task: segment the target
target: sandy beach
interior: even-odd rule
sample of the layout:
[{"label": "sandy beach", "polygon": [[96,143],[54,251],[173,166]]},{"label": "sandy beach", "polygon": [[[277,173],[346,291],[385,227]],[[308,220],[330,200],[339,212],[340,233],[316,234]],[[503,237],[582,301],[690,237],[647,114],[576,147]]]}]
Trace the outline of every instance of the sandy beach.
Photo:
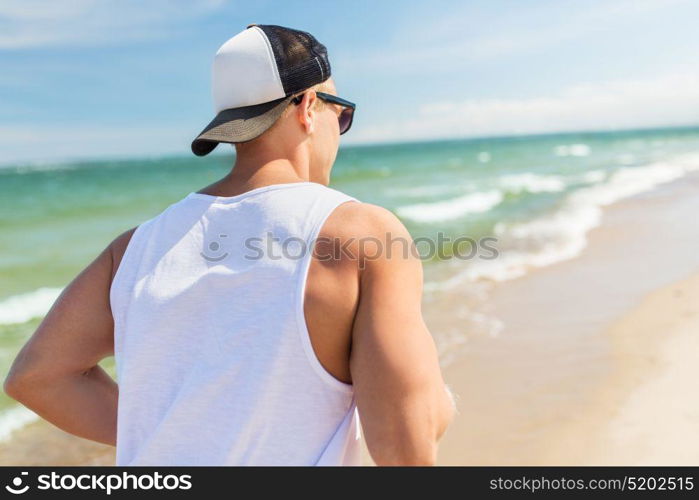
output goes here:
[{"label": "sandy beach", "polygon": [[[451,366],[446,372],[447,379],[459,393],[461,413],[442,440],[440,463],[446,465],[694,465],[699,464],[699,399],[699,368],[696,362],[699,352],[699,272],[689,278],[664,287],[645,296],[639,305],[617,320],[604,334],[611,350],[611,369],[590,373],[592,380],[571,379],[551,380],[548,387],[536,388],[525,377],[524,388],[506,388],[503,392],[518,396],[515,403],[488,393],[498,383],[507,383],[502,379],[479,386],[474,370],[462,364]],[[493,349],[487,359],[503,361],[513,353]],[[581,391],[561,394],[564,387]],[[509,383],[518,384],[517,379],[509,378]],[[475,377],[470,384],[467,377]]]},{"label": "sandy beach", "polygon": [[684,223],[699,207],[695,196],[698,178],[693,176],[607,208],[602,225],[589,233],[589,245],[579,257],[537,271],[493,289],[488,306],[504,323],[504,329],[494,338],[483,336],[469,339],[459,358],[445,369],[445,377],[459,397],[460,414],[441,441],[439,463],[447,465],[668,465],[699,464],[699,402],[697,395],[699,343],[699,226]]},{"label": "sandy beach", "polygon": [[[439,465],[662,465],[699,464],[699,363],[699,256],[699,228],[682,222],[699,210],[694,194],[699,186],[698,176],[689,177],[606,208],[603,224],[589,233],[589,246],[579,257],[531,272],[523,277],[491,287],[486,311],[498,317],[505,327],[495,336],[473,336],[462,346],[443,371],[458,400],[459,414],[440,443]],[[16,430],[0,448],[0,465],[114,465],[114,448],[74,437],[42,420]],[[436,304],[426,314],[431,323],[448,312]],[[364,464],[373,463],[364,449]]]},{"label": "sandy beach", "polygon": [[[601,414],[598,422],[604,424],[604,431],[592,450],[589,460],[600,465],[628,464],[633,465],[699,465],[699,399],[699,376],[697,362],[699,352],[699,273],[688,279],[664,288],[647,296],[640,307],[613,327],[610,332],[614,341],[618,365],[616,373],[622,404],[610,415]],[[602,392],[601,397],[613,402],[616,395]],[[631,388],[625,396],[625,388]]]}]

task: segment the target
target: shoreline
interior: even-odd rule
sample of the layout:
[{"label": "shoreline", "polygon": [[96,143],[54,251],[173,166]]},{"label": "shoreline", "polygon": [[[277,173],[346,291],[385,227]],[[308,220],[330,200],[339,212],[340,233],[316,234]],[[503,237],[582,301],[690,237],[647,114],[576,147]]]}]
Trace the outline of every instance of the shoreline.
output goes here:
[{"label": "shoreline", "polygon": [[[673,460],[671,448],[663,455],[653,455],[649,444],[645,453],[628,454],[625,450],[639,448],[632,443],[656,443],[664,440],[664,429],[674,417],[687,429],[686,415],[695,415],[694,425],[699,424],[699,404],[687,400],[679,413],[669,412],[664,421],[648,399],[663,388],[675,395],[692,389],[693,380],[699,379],[699,368],[692,368],[685,359],[692,354],[676,346],[696,343],[685,331],[698,330],[695,315],[699,309],[699,266],[699,227],[681,224],[699,208],[695,195],[699,176],[693,175],[607,207],[601,225],[590,232],[588,246],[581,255],[493,287],[489,294],[487,311],[503,322],[504,328],[497,336],[474,336],[468,339],[456,360],[445,368],[443,375],[459,398],[460,413],[440,443],[439,465],[624,465],[634,463],[699,463],[699,458],[682,447],[699,449],[699,438],[692,439],[696,432],[675,440],[677,457]],[[653,419],[633,419],[631,407],[646,409]],[[634,432],[623,422],[633,422]],[[677,307],[684,311],[678,318]]]}]

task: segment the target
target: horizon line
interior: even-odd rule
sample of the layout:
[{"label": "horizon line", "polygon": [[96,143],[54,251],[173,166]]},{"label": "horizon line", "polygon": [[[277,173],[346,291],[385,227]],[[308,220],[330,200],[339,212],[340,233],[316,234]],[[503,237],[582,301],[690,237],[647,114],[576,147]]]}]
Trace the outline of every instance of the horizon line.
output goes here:
[{"label": "horizon line", "polygon": [[[646,127],[595,129],[582,129],[540,132],[529,132],[474,136],[463,136],[408,140],[366,141],[347,144],[340,144],[338,151],[345,149],[357,149],[453,142],[465,142],[491,140],[499,140],[517,138],[537,138],[584,134],[590,135],[599,134],[665,131],[699,129],[699,123],[694,124],[652,126]],[[46,159],[31,159],[7,162],[0,160],[0,169],[39,165],[56,166],[71,163],[78,165],[95,162],[110,161],[128,162],[146,159],[157,160],[172,158],[181,159],[198,157],[177,152],[157,154],[136,154],[75,157],[50,160]],[[231,153],[225,153],[214,151],[207,158],[217,158]],[[236,156],[234,151],[231,156]]]}]

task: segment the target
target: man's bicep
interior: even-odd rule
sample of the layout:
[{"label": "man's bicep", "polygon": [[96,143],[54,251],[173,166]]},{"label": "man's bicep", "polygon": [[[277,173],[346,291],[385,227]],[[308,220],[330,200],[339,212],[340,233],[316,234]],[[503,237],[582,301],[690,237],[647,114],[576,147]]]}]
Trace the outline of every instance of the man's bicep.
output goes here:
[{"label": "man's bicep", "polygon": [[109,300],[109,290],[112,272],[112,261],[111,248],[107,246],[86,268],[81,271],[61,293],[35,332],[19,353],[13,368],[21,376],[41,378],[83,372],[96,365],[99,361],[113,353],[113,322]]},{"label": "man's bicep", "polygon": [[[435,344],[421,314],[422,268],[420,259],[416,254],[395,251],[401,249],[397,245],[388,257],[385,250],[382,256],[367,260],[362,275],[360,297],[354,324],[350,365],[357,402],[370,449],[372,441],[375,445],[385,439],[395,440],[397,434],[404,436],[406,441],[429,438],[432,399],[435,389],[442,381]],[[394,238],[411,238],[403,227],[394,224]]]}]

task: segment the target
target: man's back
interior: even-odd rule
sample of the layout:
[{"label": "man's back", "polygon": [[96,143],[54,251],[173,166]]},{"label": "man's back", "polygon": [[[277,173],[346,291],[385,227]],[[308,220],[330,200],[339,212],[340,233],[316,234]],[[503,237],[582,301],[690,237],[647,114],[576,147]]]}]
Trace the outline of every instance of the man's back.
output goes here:
[{"label": "man's back", "polygon": [[117,439],[117,465],[324,464],[359,464],[359,425],[352,385],[341,381],[326,370],[313,349],[328,353],[341,351],[342,333],[314,347],[306,328],[303,297],[313,244],[327,216],[339,205],[354,199],[320,184],[305,182],[265,186],[230,198],[193,193],[140,226],[131,237],[113,279],[110,296],[115,323],[115,354],[120,391]]}]

